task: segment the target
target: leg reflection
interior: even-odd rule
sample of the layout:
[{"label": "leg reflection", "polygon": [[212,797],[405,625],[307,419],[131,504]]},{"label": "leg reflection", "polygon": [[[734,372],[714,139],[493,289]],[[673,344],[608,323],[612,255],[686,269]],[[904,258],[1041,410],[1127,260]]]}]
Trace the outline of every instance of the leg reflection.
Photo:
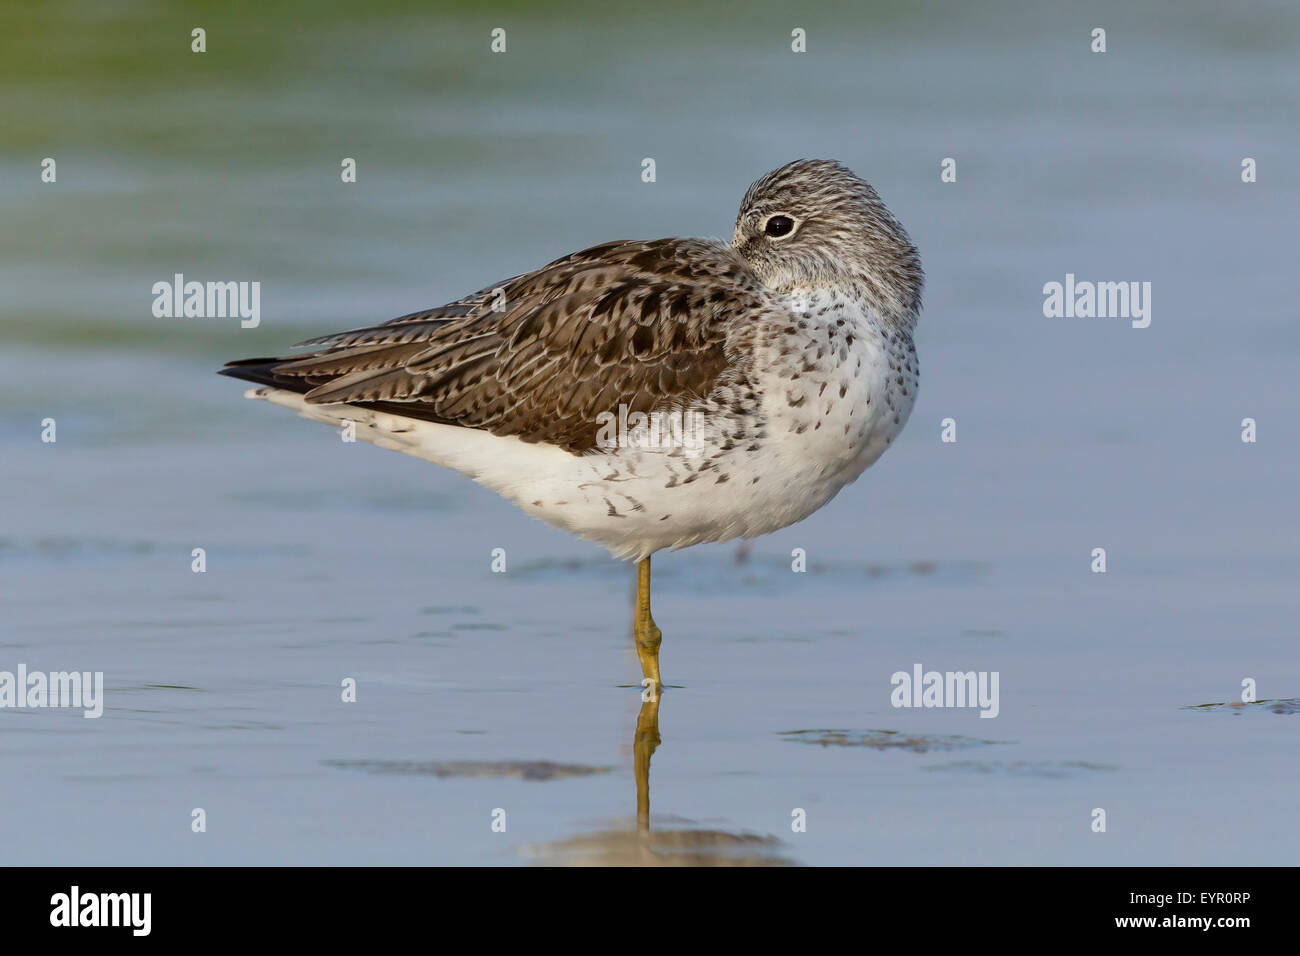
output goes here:
[{"label": "leg reflection", "polygon": [[644,699],[638,717],[634,741],[634,769],[637,792],[637,830],[643,835],[649,833],[649,773],[651,757],[661,741],[658,724],[659,708],[659,698],[654,687],[647,690],[650,699]]}]

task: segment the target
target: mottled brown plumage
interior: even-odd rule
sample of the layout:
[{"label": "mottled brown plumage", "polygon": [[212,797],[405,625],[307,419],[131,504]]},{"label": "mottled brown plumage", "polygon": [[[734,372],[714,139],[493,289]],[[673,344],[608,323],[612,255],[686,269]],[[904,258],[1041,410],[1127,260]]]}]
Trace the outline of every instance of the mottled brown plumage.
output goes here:
[{"label": "mottled brown plumage", "polygon": [[747,328],[732,321],[737,315],[764,311],[772,302],[745,261],[726,245],[699,239],[610,242],[571,255],[442,307],[397,318],[381,325],[320,337],[301,344],[319,349],[304,356],[234,362],[223,373],[304,393],[311,404],[344,403],[387,410],[412,418],[481,429],[531,442],[548,442],[579,454],[595,447],[598,415],[624,405],[631,413],[680,408],[705,398],[724,377],[736,382],[744,373],[748,350],[737,347]]}]

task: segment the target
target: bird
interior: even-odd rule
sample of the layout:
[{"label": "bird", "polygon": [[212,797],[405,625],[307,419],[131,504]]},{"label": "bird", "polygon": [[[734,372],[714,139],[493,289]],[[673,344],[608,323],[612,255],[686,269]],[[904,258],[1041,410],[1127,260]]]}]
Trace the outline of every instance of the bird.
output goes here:
[{"label": "bird", "polygon": [[219,373],[255,383],[244,395],[294,410],[308,419],[355,429],[354,437],[455,470],[498,493],[530,515],[635,563],[637,590],[632,632],[646,688],[662,691],[659,658],[662,635],[650,611],[650,557],[659,551],[767,534],[805,519],[876,462],[904,427],[915,403],[920,373],[914,337],[925,277],[917,247],[872,187],[839,161],[800,159],[760,176],[745,192],[730,240],[692,238],[611,241],[573,253],[444,305],[300,343],[309,353],[231,361]]}]

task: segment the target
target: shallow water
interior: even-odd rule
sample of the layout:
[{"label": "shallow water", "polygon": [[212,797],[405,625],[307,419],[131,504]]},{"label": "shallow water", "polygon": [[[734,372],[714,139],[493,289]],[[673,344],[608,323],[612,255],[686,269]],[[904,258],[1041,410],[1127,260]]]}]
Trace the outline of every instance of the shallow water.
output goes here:
[{"label": "shallow water", "polygon": [[[1300,187],[1293,175],[1300,10],[1289,4],[1100,6],[1081,17],[1012,4],[759,8],[738,19],[684,4],[620,14],[576,4],[543,20],[523,10],[322,7],[313,17],[91,12],[76,5],[4,12],[6,130],[0,142],[0,570],[5,586],[0,669],[104,671],[106,708],[98,721],[71,710],[0,710],[0,840],[6,863],[1283,864],[1296,859],[1298,604],[1295,258]],[[747,546],[713,545],[655,558],[655,604],[667,690],[653,715],[643,709],[629,636],[632,569],[527,518],[468,480],[241,398],[239,385],[211,374],[224,359],[281,351],[296,340],[444,301],[582,246],[619,236],[728,235],[743,188],[760,173],[799,155],[839,157],[873,182],[919,244],[929,277],[919,338],[923,385],[911,423],[883,460],[812,519]],[[263,323],[152,318],[150,286],[173,275],[262,281]],[[1041,287],[1065,277],[1153,282],[1153,323],[1043,317]],[[914,666],[1000,673],[1000,712],[891,707],[891,675]],[[650,838],[638,836],[635,760],[658,734],[648,773]],[[209,53],[188,53],[189,22],[209,22]],[[1110,53],[1088,54],[1088,31],[1108,26]],[[508,54],[487,54],[487,31],[507,26]],[[788,53],[791,27],[808,29],[809,54]],[[340,157],[358,157],[358,183],[338,182]],[[39,183],[42,156],[58,159],[58,184]],[[1243,678],[1257,681],[1259,702],[1238,708]],[[1259,183],[1240,182],[1241,157],[1258,159]],[[958,182],[939,183],[943,156],[958,158]],[[1094,547],[1107,548],[1107,574],[1089,572]],[[1258,443],[1240,442],[1242,418],[1258,421]],[[644,156],[657,159],[658,182],[640,182]],[[44,417],[57,419],[57,443],[39,441]],[[940,442],[940,420],[952,416],[959,441]],[[792,549],[807,551],[808,572],[791,573]],[[507,573],[491,572],[492,549],[506,549]],[[1091,832],[1093,808],[1106,809],[1108,832]],[[206,810],[207,832],[191,833],[193,808]]]}]

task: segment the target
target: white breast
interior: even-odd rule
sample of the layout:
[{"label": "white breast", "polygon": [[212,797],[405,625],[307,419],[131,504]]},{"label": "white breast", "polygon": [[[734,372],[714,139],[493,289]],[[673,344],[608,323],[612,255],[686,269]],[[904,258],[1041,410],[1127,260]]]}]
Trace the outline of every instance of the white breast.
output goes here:
[{"label": "white breast", "polygon": [[918,377],[915,351],[909,335],[890,328],[851,297],[831,291],[808,295],[808,309],[795,325],[796,332],[770,344],[773,357],[763,384],[765,412],[771,423],[772,441],[769,458],[784,460],[788,485],[810,504],[807,514],[821,506],[878,459],[905,424],[915,401]]}]

